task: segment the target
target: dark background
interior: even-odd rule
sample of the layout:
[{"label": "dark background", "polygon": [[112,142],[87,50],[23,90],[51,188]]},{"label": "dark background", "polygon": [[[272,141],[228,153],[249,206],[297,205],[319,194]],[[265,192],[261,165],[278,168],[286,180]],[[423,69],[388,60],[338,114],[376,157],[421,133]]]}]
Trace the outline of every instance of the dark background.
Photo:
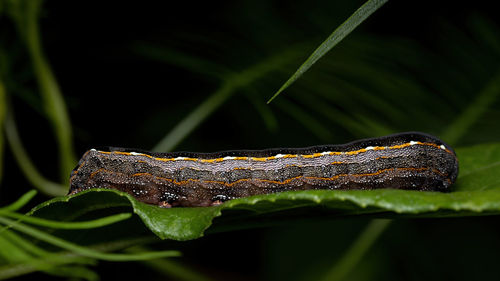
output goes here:
[{"label": "dark background", "polygon": [[[278,126],[268,127],[248,98],[249,93],[255,93],[255,99],[263,105],[319,44],[364,2],[360,1],[227,1],[220,2],[152,1],[123,3],[119,1],[44,1],[40,20],[43,48],[62,90],[71,118],[77,155],[92,147],[107,145],[150,149],[178,123],[222,84],[219,78],[192,70],[161,54],[175,52],[197,58],[214,66],[237,73],[295,44],[305,43],[302,56],[276,73],[272,73],[252,85],[251,89],[238,91],[179,145],[175,150],[204,151],[316,145],[322,143],[341,143],[370,135],[354,134],[342,126],[329,123],[317,117],[330,131],[324,136],[313,134],[286,109],[273,103],[269,107],[274,114]],[[408,121],[379,119],[377,123],[394,131],[420,130],[438,135],[470,103],[481,88],[499,68],[500,47],[480,39],[482,29],[476,27],[477,19],[486,22],[496,37],[500,38],[497,10],[489,1],[459,2],[453,1],[389,1],[325,57],[324,61],[341,62],[348,66],[361,61],[399,73],[433,93],[445,106],[433,106],[434,100],[399,101],[398,84],[389,96],[408,114]],[[333,264],[369,220],[362,218],[326,219],[305,223],[209,235],[199,240],[187,242],[166,242],[163,247],[181,250],[184,254],[183,261],[217,280],[312,280]],[[498,275],[497,263],[500,251],[498,216],[451,219],[408,219],[395,221],[348,279],[355,280],[462,280],[494,278]],[[27,53],[11,21],[4,16],[0,20],[0,43],[7,57],[3,67],[8,69],[6,83],[11,103],[23,142],[32,159],[43,174],[54,181],[58,178],[56,143],[43,111]],[[497,141],[500,136],[497,123],[500,113],[497,101],[455,146]],[[7,150],[0,192],[0,204],[11,202],[31,188]],[[328,64],[322,61],[276,100],[288,99],[301,106],[299,95],[308,95],[308,89],[329,80]],[[164,280],[162,276],[142,265],[100,262],[98,270],[103,279],[149,276]],[[340,77],[362,87],[370,88],[370,80],[362,74],[335,73]],[[354,115],[359,113],[340,102],[334,106],[341,112]],[[360,113],[372,118],[366,107],[360,106]],[[451,87],[448,93],[438,86],[439,82]],[[335,91],[334,85],[324,86],[327,91]],[[379,56],[371,57],[374,48]],[[48,199],[40,195],[38,202]]]}]

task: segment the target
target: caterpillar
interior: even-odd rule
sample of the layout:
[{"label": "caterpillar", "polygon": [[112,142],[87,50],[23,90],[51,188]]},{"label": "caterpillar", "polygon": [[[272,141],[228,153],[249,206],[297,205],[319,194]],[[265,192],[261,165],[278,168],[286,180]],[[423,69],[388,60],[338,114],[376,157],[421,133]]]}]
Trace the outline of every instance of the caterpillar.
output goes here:
[{"label": "caterpillar", "polygon": [[327,145],[302,148],[280,148],[260,150],[236,150],[211,153],[178,152],[168,153],[156,153],[133,149],[111,148],[103,150],[91,149],[86,152],[70,175],[70,195],[92,188],[116,189],[130,194],[140,201],[168,208],[178,206],[188,207],[218,205],[228,200],[255,195],[294,190],[325,189],[338,190],[359,189],[363,190],[385,188],[428,191],[449,191],[458,174],[458,160],[452,148],[434,136],[417,132],[407,132],[376,138],[360,140],[341,145]]}]

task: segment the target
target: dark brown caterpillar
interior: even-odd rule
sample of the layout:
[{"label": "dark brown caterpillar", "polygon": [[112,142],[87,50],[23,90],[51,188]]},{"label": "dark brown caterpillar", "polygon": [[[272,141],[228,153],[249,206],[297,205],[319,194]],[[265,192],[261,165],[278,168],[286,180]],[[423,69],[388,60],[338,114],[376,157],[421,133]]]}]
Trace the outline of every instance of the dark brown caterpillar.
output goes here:
[{"label": "dark brown caterpillar", "polygon": [[440,140],[430,135],[416,132],[409,132],[382,137],[355,141],[344,145],[328,145],[294,149],[284,148],[257,150],[224,151],[213,153],[195,153],[191,152],[157,153],[119,148],[112,148],[106,151],[91,149],[84,154],[78,165],[71,173],[69,195],[92,188],[107,188],[120,190],[128,193],[143,202],[164,207],[181,206],[205,206],[216,205],[227,200],[259,194],[263,194],[294,190],[321,189],[368,189],[387,188],[429,191],[449,191],[458,174],[458,162],[454,150]]}]

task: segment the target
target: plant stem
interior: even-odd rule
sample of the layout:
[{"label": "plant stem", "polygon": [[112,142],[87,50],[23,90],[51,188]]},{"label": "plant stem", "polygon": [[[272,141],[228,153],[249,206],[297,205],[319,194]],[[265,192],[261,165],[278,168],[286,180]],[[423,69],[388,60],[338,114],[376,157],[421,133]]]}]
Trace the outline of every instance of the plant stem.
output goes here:
[{"label": "plant stem", "polygon": [[11,112],[8,112],[4,122],[6,138],[16,161],[21,169],[26,178],[32,185],[43,193],[52,196],[60,196],[65,194],[67,188],[64,186],[48,180],[41,175],[27,154],[22,144],[16,128],[16,126]]},{"label": "plant stem", "polygon": [[360,24],[365,20],[373,13],[386,3],[389,0],[368,0],[345,21],[331,33],[327,39],[320,45],[298,69],[267,102],[268,104],[282,92],[304,74],[314,64],[329,51],[348,35]]},{"label": "plant stem", "polygon": [[71,126],[69,117],[63,97],[55,77],[51,69],[42,52],[39,28],[38,23],[38,15],[42,1],[28,1],[26,6],[25,19],[21,25],[18,19],[19,29],[23,29],[28,50],[31,56],[36,78],[38,82],[42,98],[44,105],[44,109],[54,129],[58,143],[60,162],[61,179],[63,183],[67,183],[69,179],[68,175],[71,170],[76,164],[76,158],[73,150]]}]

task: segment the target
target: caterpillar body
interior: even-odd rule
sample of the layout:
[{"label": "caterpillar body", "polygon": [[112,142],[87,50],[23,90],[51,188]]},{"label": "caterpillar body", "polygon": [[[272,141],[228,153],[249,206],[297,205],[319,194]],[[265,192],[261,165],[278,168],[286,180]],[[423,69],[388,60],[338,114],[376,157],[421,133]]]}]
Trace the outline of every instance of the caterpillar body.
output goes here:
[{"label": "caterpillar body", "polygon": [[107,188],[120,190],[130,194],[140,201],[164,207],[185,206],[207,206],[216,205],[231,199],[255,195],[294,190],[323,189],[335,190],[392,188],[397,189],[431,191],[449,191],[458,174],[458,160],[452,148],[434,136],[416,132],[407,132],[382,137],[360,140],[341,145],[327,145],[302,148],[280,148],[260,150],[238,150],[209,153],[178,152],[168,153],[155,153],[133,149],[111,148],[104,150],[91,149],[85,153],[70,176],[70,194],[93,188]]}]

